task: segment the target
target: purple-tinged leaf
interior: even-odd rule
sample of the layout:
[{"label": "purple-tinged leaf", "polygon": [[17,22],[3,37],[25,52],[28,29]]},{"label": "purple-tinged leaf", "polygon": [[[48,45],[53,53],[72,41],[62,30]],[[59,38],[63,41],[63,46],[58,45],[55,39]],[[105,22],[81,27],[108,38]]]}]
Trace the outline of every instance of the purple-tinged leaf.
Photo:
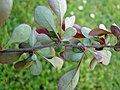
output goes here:
[{"label": "purple-tinged leaf", "polygon": [[32,61],[28,62],[24,60],[22,61],[18,61],[20,62],[15,63],[14,67],[16,70],[20,70],[24,69],[28,67],[32,64]]},{"label": "purple-tinged leaf", "polygon": [[80,74],[79,73],[79,68],[78,70],[74,69],[75,70],[72,70],[63,75],[60,79],[58,85],[58,90],[74,90],[78,82]]},{"label": "purple-tinged leaf", "polygon": [[94,69],[97,64],[97,61],[95,59],[95,57],[91,60],[90,65],[91,70],[95,70]]},{"label": "purple-tinged leaf", "polygon": [[40,27],[36,29],[36,32],[39,34],[45,34],[49,36],[50,37],[48,30],[46,28],[42,28]]},{"label": "purple-tinged leaf", "polygon": [[100,51],[94,51],[94,55],[97,61],[103,63],[101,64],[107,65],[111,62],[110,61],[112,54],[109,50],[102,50]]},{"label": "purple-tinged leaf", "polygon": [[20,52],[7,52],[3,53],[0,53],[0,63],[5,64],[7,64],[18,60],[22,53]]},{"label": "purple-tinged leaf", "polygon": [[99,27],[100,28],[96,28],[92,30],[89,34],[89,35],[94,36],[100,36],[108,34],[110,34],[112,33],[108,30],[106,28],[104,24],[100,24]]},{"label": "purple-tinged leaf", "polygon": [[91,31],[90,31],[89,35],[94,36],[100,36],[108,34],[112,34],[111,33],[110,31],[103,30],[105,29],[96,28],[94,29]]},{"label": "purple-tinged leaf", "polygon": [[120,27],[115,24],[114,23],[111,27],[111,31],[113,35],[114,34],[119,40],[120,38]]},{"label": "purple-tinged leaf", "polygon": [[64,15],[65,15],[67,9],[67,5],[66,0],[48,0],[48,2],[50,6],[53,11],[57,16],[61,24],[62,24]]},{"label": "purple-tinged leaf", "polygon": [[81,32],[82,27],[77,24],[74,24],[73,27],[77,30],[77,34],[73,37],[78,38],[85,38],[85,37]]},{"label": "purple-tinged leaf", "polygon": [[13,1],[11,0],[0,0],[0,25],[5,22],[5,20],[9,17],[12,7]]}]

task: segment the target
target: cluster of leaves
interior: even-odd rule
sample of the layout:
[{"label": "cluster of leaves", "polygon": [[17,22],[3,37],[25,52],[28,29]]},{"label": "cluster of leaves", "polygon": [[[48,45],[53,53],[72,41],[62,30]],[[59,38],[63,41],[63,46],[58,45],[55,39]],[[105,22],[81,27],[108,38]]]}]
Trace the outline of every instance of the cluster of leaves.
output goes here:
[{"label": "cluster of leaves", "polygon": [[[30,26],[26,24],[22,24],[15,28],[9,41],[7,45],[7,46],[14,43],[17,44],[19,49],[24,49],[47,45],[57,43],[59,45],[58,46],[51,47],[53,46],[42,48],[40,48],[36,50],[32,50],[28,52],[0,52],[0,63],[3,64],[8,64],[12,62],[15,62],[14,66],[16,70],[21,70],[30,67],[30,71],[32,75],[38,75],[40,74],[42,70],[42,66],[41,62],[38,58],[38,56],[42,57],[43,58],[49,62],[58,70],[62,68],[64,61],[64,60],[77,62],[79,64],[78,65],[75,69],[68,72],[64,75],[60,79],[58,84],[59,90],[74,90],[78,82],[80,74],[80,65],[84,57],[87,50],[91,52],[94,56],[90,63],[90,68],[93,70],[97,64],[97,63],[101,63],[105,65],[108,65],[110,61],[112,54],[109,50],[103,47],[101,47],[93,49],[86,48],[85,46],[90,46],[95,45],[99,46],[100,45],[109,45],[109,34],[112,34],[116,36],[118,43],[114,46],[120,46],[120,29],[117,25],[113,24],[110,29],[112,31],[110,31],[102,24],[97,28],[93,29],[93,30],[87,27],[82,27],[77,24],[75,24],[75,16],[65,17],[67,18],[63,19],[67,9],[67,4],[66,0],[48,0],[49,5],[53,12],[50,11],[50,9],[44,6],[37,6],[34,13],[34,18],[39,27],[36,27],[38,28],[32,30]],[[65,48],[60,47],[59,44],[63,44],[68,45],[66,44],[73,45],[78,45],[84,46],[80,48],[70,47],[63,47]],[[56,15],[58,19],[57,22],[54,21],[53,13]],[[114,48],[115,51],[120,51],[120,48]]]}]

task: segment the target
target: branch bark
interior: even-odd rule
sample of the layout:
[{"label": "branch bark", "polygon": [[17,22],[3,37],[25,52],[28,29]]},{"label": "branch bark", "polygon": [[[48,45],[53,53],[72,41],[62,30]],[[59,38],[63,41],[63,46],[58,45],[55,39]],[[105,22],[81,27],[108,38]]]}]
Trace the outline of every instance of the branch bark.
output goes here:
[{"label": "branch bark", "polygon": [[81,48],[79,49],[83,48],[81,49],[86,48],[120,48],[120,46],[116,46],[104,45],[92,45],[88,46],[90,45],[85,46],[81,45],[68,44],[54,43],[52,44],[51,44],[40,46],[29,48],[17,49],[13,49],[1,50],[0,53],[11,52],[27,52],[34,51],[38,49],[43,48],[55,46],[61,46],[68,47]]}]

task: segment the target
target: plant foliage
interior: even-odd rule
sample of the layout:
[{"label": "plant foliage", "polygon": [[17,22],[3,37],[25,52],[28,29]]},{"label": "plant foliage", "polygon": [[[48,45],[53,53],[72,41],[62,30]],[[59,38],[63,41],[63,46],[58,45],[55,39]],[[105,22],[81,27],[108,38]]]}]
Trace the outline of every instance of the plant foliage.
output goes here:
[{"label": "plant foliage", "polygon": [[[83,59],[86,54],[86,51],[90,51],[92,53],[93,57],[93,58],[90,63],[90,68],[93,70],[97,64],[102,64],[107,65],[111,62],[110,61],[112,55],[111,51],[105,48],[105,46],[109,45],[109,41],[107,38],[110,34],[115,36],[117,40],[117,44],[116,42],[115,47],[113,45],[115,51],[120,51],[120,27],[115,24],[112,25],[110,29],[106,29],[106,27],[102,24],[98,27],[94,29],[91,29],[87,27],[83,27],[78,25],[79,24],[75,24],[75,16],[72,16],[64,18],[64,16],[67,10],[67,4],[66,0],[48,0],[48,3],[50,7],[57,17],[57,21],[54,21],[54,17],[53,14],[50,9],[45,6],[38,6],[35,8],[34,17],[36,23],[38,24],[39,28],[37,28],[33,30],[30,26],[26,24],[22,24],[15,28],[8,43],[6,47],[9,45],[13,44],[17,44],[18,46],[19,47],[15,50],[17,51],[4,50],[1,46],[0,51],[0,63],[3,64],[7,64],[13,62],[15,62],[14,67],[16,70],[21,70],[26,68],[30,68],[30,71],[32,75],[38,75],[43,72],[42,71],[42,66],[41,62],[38,57],[40,57],[46,60],[52,64],[57,70],[61,69],[65,61],[74,62],[78,64],[76,68],[75,69],[68,72],[61,77],[59,81],[58,86],[59,90],[74,90],[78,82],[80,74],[80,66]],[[8,2],[8,0],[2,0],[2,3],[0,3],[0,24],[6,21],[1,18],[1,17],[5,16],[2,14],[6,14],[5,19],[7,18],[10,12],[11,8],[10,8],[6,7],[5,6],[5,11],[1,6],[1,4],[5,5],[4,1]],[[8,5],[12,6],[10,1]],[[89,47],[92,47],[93,45],[93,49],[89,49]],[[62,49],[61,46],[66,46]],[[58,21],[58,23],[54,22]]]}]

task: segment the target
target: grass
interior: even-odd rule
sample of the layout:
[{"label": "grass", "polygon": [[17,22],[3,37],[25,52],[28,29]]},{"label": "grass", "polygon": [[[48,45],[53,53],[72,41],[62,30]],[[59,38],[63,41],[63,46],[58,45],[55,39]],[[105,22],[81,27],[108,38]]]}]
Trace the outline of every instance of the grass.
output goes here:
[{"label": "grass", "polygon": [[[47,62],[43,59],[39,59],[42,61],[43,69],[41,75],[37,76],[32,76],[29,71],[29,69],[24,70],[20,71],[16,71],[12,65],[14,64],[6,65],[0,65],[0,90],[27,90],[57,90],[57,84],[60,77],[66,72],[74,68],[76,64],[71,62],[65,62],[64,66],[60,72],[57,72],[52,66],[52,65]],[[76,23],[82,26],[87,26],[91,28],[99,27],[97,26],[102,23],[105,24],[108,29],[110,28],[111,24],[115,23],[120,26],[120,16],[119,18],[120,13],[120,9],[116,8],[118,4],[120,6],[119,0],[89,0],[85,5],[82,0],[68,0],[68,12],[67,10],[66,16],[70,16],[70,12],[73,12],[77,19],[76,18]],[[81,73],[79,82],[77,86],[76,90],[119,90],[120,86],[120,76],[119,78],[120,72],[119,68],[120,64],[120,53],[115,52],[111,50],[113,54],[110,64],[106,68],[106,66],[100,64],[96,67],[94,71],[91,71],[89,67],[90,60],[91,55],[89,54],[86,58],[82,64],[81,70],[80,73]],[[33,28],[37,26],[34,21],[33,14],[34,14],[34,10],[37,5],[44,5],[48,6],[46,0],[14,0],[14,4],[12,12],[10,17],[5,24],[0,27],[0,45],[4,46],[8,41],[12,32],[16,26],[17,26],[22,23],[26,23],[32,26]],[[78,10],[79,5],[83,6],[83,10]],[[91,18],[90,15],[92,12],[95,16],[95,18]],[[113,36],[110,43],[116,42]],[[13,44],[12,48],[16,47]]]}]

